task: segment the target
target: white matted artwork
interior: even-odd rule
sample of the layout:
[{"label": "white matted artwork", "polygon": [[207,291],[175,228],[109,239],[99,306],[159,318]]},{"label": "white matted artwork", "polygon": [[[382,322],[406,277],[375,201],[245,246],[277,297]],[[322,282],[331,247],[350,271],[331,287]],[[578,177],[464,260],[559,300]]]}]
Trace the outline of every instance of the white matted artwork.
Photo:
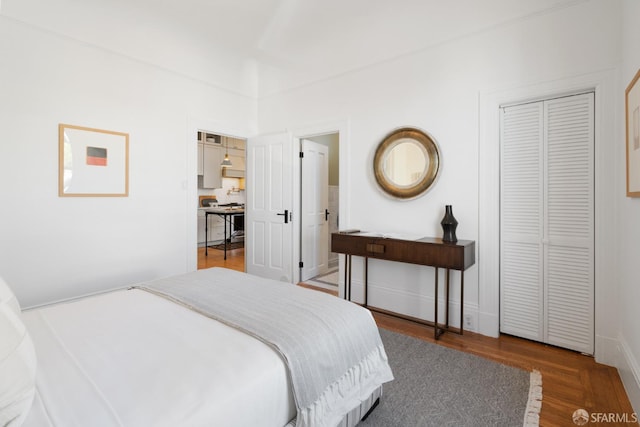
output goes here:
[{"label": "white matted artwork", "polygon": [[640,77],[640,69],[638,71],[627,88],[625,93],[626,127],[626,144],[627,174],[627,197],[640,197],[640,85],[638,81]]},{"label": "white matted artwork", "polygon": [[59,197],[128,197],[128,153],[129,135],[124,133],[65,124],[59,124]]}]

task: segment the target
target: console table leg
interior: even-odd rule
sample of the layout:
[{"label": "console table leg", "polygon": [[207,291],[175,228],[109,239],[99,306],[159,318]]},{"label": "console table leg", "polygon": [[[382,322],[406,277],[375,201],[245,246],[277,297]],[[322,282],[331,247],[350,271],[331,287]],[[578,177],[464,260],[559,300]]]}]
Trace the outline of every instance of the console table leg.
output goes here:
[{"label": "console table leg", "polygon": [[364,276],[364,307],[367,307],[368,303],[368,257],[365,257]]},{"label": "console table leg", "polygon": [[348,263],[349,255],[345,253],[344,260],[344,290],[343,297],[346,301],[348,298],[348,277],[349,279]]},{"label": "console table leg", "polygon": [[460,305],[460,335],[464,334],[463,333],[464,325],[463,319],[464,321],[464,314],[463,316],[464,306],[464,270],[461,270],[460,275],[461,273],[461,284]]},{"label": "console table leg", "polygon": [[439,276],[437,267],[435,267],[435,290],[434,295],[435,293],[434,300],[434,339],[437,340],[439,336],[438,319],[438,276]]},{"label": "console table leg", "polygon": [[446,277],[445,298],[445,329],[448,330],[449,328],[449,302],[450,280],[450,270],[448,267],[446,270]]},{"label": "console table leg", "polygon": [[[347,300],[351,301],[351,255],[347,255],[344,261],[345,265],[344,278],[344,285],[345,287],[344,292],[345,290],[344,295]],[[349,280],[347,280],[347,275],[348,273]]]}]

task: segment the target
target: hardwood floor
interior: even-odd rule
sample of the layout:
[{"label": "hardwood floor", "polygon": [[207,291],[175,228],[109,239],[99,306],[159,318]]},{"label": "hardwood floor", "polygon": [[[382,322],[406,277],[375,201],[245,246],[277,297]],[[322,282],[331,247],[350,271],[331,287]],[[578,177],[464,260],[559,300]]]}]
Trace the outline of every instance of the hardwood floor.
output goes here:
[{"label": "hardwood floor", "polygon": [[245,271],[244,254],[244,248],[236,249],[227,251],[227,260],[224,260],[224,251],[216,249],[209,248],[207,257],[205,254],[205,247],[198,247],[198,269],[208,268],[218,266],[240,271]]},{"label": "hardwood floor", "polygon": [[[498,362],[530,371],[535,369],[541,371],[543,386],[543,398],[540,419],[540,426],[559,427],[576,425],[571,418],[576,409],[585,409],[592,416],[602,413],[609,417],[626,416],[630,421],[633,415],[633,411],[616,368],[596,363],[593,358],[571,351],[506,335],[496,338],[492,338],[466,331],[462,336],[447,332],[438,340],[437,344],[480,356]],[[435,343],[431,327],[379,313],[374,313],[374,317],[380,327]],[[224,262],[222,251],[210,250],[206,261],[203,248],[198,255],[198,268],[221,266],[237,270],[244,271],[244,248],[228,252],[228,259]],[[593,423],[587,425],[623,426],[638,425],[637,423],[613,422]],[[333,292],[301,283],[300,285],[329,293]]]}]

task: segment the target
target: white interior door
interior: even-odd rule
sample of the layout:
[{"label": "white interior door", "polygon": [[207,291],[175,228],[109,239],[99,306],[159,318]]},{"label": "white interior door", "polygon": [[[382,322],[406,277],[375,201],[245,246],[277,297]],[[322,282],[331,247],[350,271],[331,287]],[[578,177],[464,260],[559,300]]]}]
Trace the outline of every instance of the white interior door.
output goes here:
[{"label": "white interior door", "polygon": [[292,258],[292,214],[292,188],[293,146],[290,136],[284,133],[253,137],[247,140],[247,167],[246,171],[247,189],[245,236],[246,243],[245,260],[247,272],[263,277],[288,282],[293,281]]},{"label": "white interior door", "polygon": [[329,150],[327,146],[308,140],[302,140],[301,186],[302,190],[301,234],[302,238],[301,255],[302,264],[301,281],[326,273],[328,269],[329,224],[328,219],[328,186],[329,162],[328,158]]}]

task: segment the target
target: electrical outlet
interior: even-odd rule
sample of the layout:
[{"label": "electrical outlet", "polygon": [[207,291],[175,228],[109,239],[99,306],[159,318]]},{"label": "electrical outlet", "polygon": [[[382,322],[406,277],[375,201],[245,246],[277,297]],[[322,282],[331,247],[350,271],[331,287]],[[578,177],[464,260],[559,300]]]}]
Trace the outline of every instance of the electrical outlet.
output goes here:
[{"label": "electrical outlet", "polygon": [[473,329],[473,319],[472,315],[468,314],[464,315],[464,328],[467,329]]}]

